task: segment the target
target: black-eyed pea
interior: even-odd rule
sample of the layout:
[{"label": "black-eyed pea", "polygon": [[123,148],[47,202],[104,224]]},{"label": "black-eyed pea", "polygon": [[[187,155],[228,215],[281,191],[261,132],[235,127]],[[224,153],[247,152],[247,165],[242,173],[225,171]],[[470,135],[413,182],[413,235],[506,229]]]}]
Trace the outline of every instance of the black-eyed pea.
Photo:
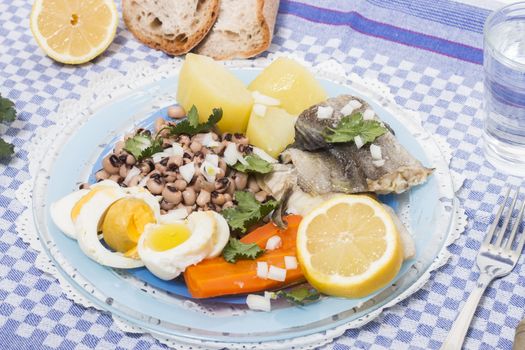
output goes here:
[{"label": "black-eyed pea", "polygon": [[196,200],[196,204],[201,207],[203,207],[211,201],[211,197],[210,192],[209,192],[205,190],[201,190],[198,195]]},{"label": "black-eyed pea", "polygon": [[255,193],[255,199],[260,202],[264,202],[265,201],[267,197],[267,193],[263,190],[259,191],[260,192]]},{"label": "black-eyed pea", "polygon": [[126,177],[128,173],[131,168],[131,167],[125,164],[120,165],[119,174],[122,178],[126,178]]},{"label": "black-eyed pea", "polygon": [[98,171],[97,171],[95,175],[96,182],[108,179],[110,175],[104,170],[102,169]]},{"label": "black-eyed pea", "polygon": [[171,203],[165,200],[162,200],[160,203],[160,205],[161,209],[169,211],[175,207],[175,204],[173,203]]},{"label": "black-eyed pea", "polygon": [[162,196],[163,196],[165,201],[172,203],[177,206],[182,200],[182,193],[175,187],[174,183],[169,183],[167,184],[166,184],[162,192]]},{"label": "black-eyed pea", "polygon": [[202,148],[203,147],[201,143],[197,141],[192,141],[189,147],[192,152],[194,153],[199,152]]},{"label": "black-eyed pea", "polygon": [[222,206],[223,211],[225,209],[234,207],[233,201],[229,201],[225,202]]},{"label": "black-eyed pea", "polygon": [[188,206],[194,205],[197,197],[196,196],[195,190],[191,187],[187,187],[182,193],[183,200],[185,205]]},{"label": "black-eyed pea", "polygon": [[256,193],[260,191],[260,188],[258,184],[257,183],[256,179],[253,177],[249,179],[248,183],[248,187],[251,193]]},{"label": "black-eyed pea", "polygon": [[150,177],[150,179],[146,182],[146,186],[149,191],[154,195],[157,195],[162,193],[164,186],[162,181],[163,180]]},{"label": "black-eyed pea", "polygon": [[185,190],[187,186],[187,182],[185,180],[181,179],[176,179],[174,183],[175,188],[179,191],[181,191]]},{"label": "black-eyed pea", "polygon": [[235,173],[234,178],[235,186],[237,190],[243,190],[246,188],[248,181],[248,175],[244,173],[240,172],[236,172],[238,173]]},{"label": "black-eyed pea", "polygon": [[211,194],[211,199],[212,203],[221,206],[226,202],[225,198],[225,194],[219,193],[215,191],[214,190]]},{"label": "black-eyed pea", "polygon": [[112,154],[105,157],[102,162],[103,169],[110,175],[117,174],[119,173],[120,169],[121,162],[117,156],[113,154]]},{"label": "black-eyed pea", "polygon": [[119,141],[115,144],[114,149],[113,153],[114,152],[117,156],[118,155],[123,151],[125,143],[124,141]]},{"label": "black-eyed pea", "polygon": [[183,107],[179,105],[176,105],[168,107],[167,112],[168,117],[172,118],[173,119],[180,119],[185,117],[186,115],[186,113]]}]

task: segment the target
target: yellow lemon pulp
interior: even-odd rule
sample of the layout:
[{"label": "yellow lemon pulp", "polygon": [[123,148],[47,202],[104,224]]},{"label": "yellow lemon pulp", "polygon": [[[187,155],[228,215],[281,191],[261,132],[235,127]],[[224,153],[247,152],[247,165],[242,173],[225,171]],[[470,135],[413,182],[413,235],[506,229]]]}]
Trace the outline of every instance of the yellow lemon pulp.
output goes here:
[{"label": "yellow lemon pulp", "polygon": [[115,35],[118,22],[118,15],[115,3],[111,0],[35,0],[31,14],[31,30],[39,46],[51,57],[59,62],[71,64],[79,64],[89,61],[104,51],[112,41]]},{"label": "yellow lemon pulp", "polygon": [[146,243],[149,248],[155,251],[159,252],[168,250],[173,248],[181,244],[187,240],[190,236],[191,232],[187,226],[183,224],[163,224],[165,225],[160,225],[153,229],[147,238]]},{"label": "yellow lemon pulp", "polygon": [[385,286],[398,274],[403,258],[403,253],[398,232],[388,213],[383,209],[382,204],[367,196],[353,195],[355,196],[338,196],[324,203],[306,216],[300,224],[297,241],[298,257],[307,279],[311,284],[322,292],[331,295],[355,298],[365,296]]},{"label": "yellow lemon pulp", "polygon": [[123,198],[112,204],[107,211],[103,220],[102,227],[103,237],[108,246],[117,251],[132,257],[136,251],[137,242],[144,230],[145,225],[149,223],[155,223],[156,221],[153,211],[143,200],[135,198]]}]

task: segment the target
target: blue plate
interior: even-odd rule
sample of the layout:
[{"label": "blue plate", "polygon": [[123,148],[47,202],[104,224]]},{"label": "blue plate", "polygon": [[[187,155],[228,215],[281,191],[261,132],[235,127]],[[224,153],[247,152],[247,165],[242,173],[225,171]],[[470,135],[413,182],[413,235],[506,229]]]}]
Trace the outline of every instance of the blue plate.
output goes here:
[{"label": "blue plate", "polygon": [[[405,262],[397,278],[404,278],[397,287],[367,308],[357,308],[375,295],[360,299],[347,299],[328,297],[304,307],[282,307],[267,313],[249,311],[227,317],[186,307],[185,299],[190,298],[182,279],[167,282],[158,279],[144,269],[136,269],[130,272],[135,278],[169,293],[172,299],[145,292],[139,286],[112,269],[97,264],[82,253],[77,243],[60,232],[49,217],[49,205],[77,188],[79,182],[83,182],[99,168],[101,157],[108,153],[116,140],[122,137],[123,133],[139,126],[149,126],[156,117],[166,115],[163,109],[146,113],[137,113],[151,106],[157,96],[176,92],[179,77],[175,76],[138,88],[135,92],[99,108],[74,134],[63,146],[55,159],[47,180],[44,203],[35,205],[46,217],[43,224],[37,219],[37,225],[45,243],[56,247],[65,260],[90,284],[90,288],[79,284],[71,274],[62,273],[82,294],[97,306],[115,314],[142,328],[160,335],[171,335],[204,340],[238,342],[252,342],[269,341],[299,337],[329,329],[364,316],[384,306],[417,281],[433,261],[425,258],[423,265],[409,277],[403,277],[411,268],[413,262],[420,259],[421,254],[427,255],[431,248],[435,258],[443,244],[443,235],[450,223],[440,223],[441,228],[437,230],[435,211],[440,204],[438,198],[438,183],[432,175],[426,184],[413,189],[407,194],[399,196],[388,196],[383,200],[394,206],[409,206],[409,216],[418,255],[414,261]],[[425,165],[431,167],[431,162],[423,148],[400,119],[393,115],[377,101],[362,95],[361,90],[323,80],[322,84],[330,96],[349,93],[367,99],[379,116],[394,129],[399,140],[417,158]],[[259,73],[259,69],[238,69],[232,71],[247,84]],[[244,298],[238,297],[215,298],[220,303],[244,303]]]}]

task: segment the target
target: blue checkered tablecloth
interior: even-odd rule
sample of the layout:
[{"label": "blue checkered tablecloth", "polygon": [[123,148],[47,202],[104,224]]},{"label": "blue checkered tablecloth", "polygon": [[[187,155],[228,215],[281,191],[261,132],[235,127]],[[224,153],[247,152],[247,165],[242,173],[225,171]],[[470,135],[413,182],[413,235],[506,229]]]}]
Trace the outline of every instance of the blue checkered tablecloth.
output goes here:
[{"label": "blue checkered tablecloth", "polygon": [[[446,0],[358,0],[354,1],[336,0],[282,0],[271,51],[299,52],[309,61],[320,62],[331,58],[341,62],[348,71],[379,80],[389,86],[400,105],[420,111],[427,129],[446,138],[454,152],[452,167],[467,178],[459,196],[469,218],[468,230],[450,249],[454,256],[449,263],[439,270],[425,287],[362,328],[348,331],[325,349],[438,349],[451,326],[463,302],[474,287],[478,274],[474,259],[506,183],[522,184],[522,180],[499,173],[485,161],[481,150],[482,114],[482,27],[488,11]],[[108,315],[80,306],[65,298],[60,286],[54,279],[42,273],[35,264],[36,255],[17,235],[14,223],[26,204],[15,200],[15,191],[28,176],[28,154],[26,150],[36,129],[50,126],[48,117],[64,98],[78,98],[78,86],[86,86],[89,80],[100,72],[111,70],[125,71],[127,65],[139,61],[161,64],[171,58],[137,42],[120,22],[115,41],[103,55],[88,64],[76,67],[65,66],[54,62],[43,54],[34,41],[29,28],[30,0],[0,0],[0,93],[14,101],[19,112],[17,120],[0,130],[16,148],[16,157],[9,162],[0,163],[0,349],[165,349],[148,335],[132,335],[121,332]],[[525,315],[525,266],[523,256],[512,274],[489,287],[467,335],[465,349],[511,349],[515,326]]]}]

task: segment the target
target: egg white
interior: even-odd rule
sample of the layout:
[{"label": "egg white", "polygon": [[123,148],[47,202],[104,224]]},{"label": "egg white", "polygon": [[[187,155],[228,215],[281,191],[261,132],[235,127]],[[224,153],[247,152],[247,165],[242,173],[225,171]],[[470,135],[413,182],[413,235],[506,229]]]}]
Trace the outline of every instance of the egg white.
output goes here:
[{"label": "egg white", "polygon": [[212,251],[214,247],[213,242],[213,235],[216,228],[216,221],[214,216],[209,212],[193,212],[185,221],[177,220],[170,222],[186,225],[191,233],[188,239],[176,247],[163,251],[156,251],[150,248],[147,244],[148,240],[152,233],[159,225],[157,224],[148,224],[140,238],[138,244],[138,253],[148,270],[158,277],[164,280],[170,280],[175,278],[181,274],[188,266],[196,264],[206,258]]},{"label": "egg white", "polygon": [[160,207],[157,199],[147,191],[136,188],[129,188],[125,189],[118,187],[109,187],[96,193],[91,200],[86,203],[82,208],[75,224],[75,228],[77,232],[77,240],[82,251],[89,257],[100,264],[116,268],[134,268],[144,266],[143,262],[137,259],[126,257],[121,253],[112,251],[103,246],[100,241],[98,235],[98,230],[99,224],[108,208],[119,199],[128,198],[135,198],[143,200],[152,210],[157,222],[160,218]]},{"label": "egg white", "polygon": [[71,213],[72,209],[77,202],[90,191],[87,189],[82,189],[77,191],[76,191],[69,194],[55,202],[50,205],[50,211],[51,219],[55,224],[63,233],[71,238],[76,239],[76,231],[74,223],[71,217]]},{"label": "egg white", "polygon": [[228,242],[230,237],[230,230],[227,222],[225,218],[220,214],[216,212],[210,211],[210,213],[214,218],[216,222],[216,228],[212,236],[213,246],[212,250],[206,258],[213,258],[219,256]]}]

